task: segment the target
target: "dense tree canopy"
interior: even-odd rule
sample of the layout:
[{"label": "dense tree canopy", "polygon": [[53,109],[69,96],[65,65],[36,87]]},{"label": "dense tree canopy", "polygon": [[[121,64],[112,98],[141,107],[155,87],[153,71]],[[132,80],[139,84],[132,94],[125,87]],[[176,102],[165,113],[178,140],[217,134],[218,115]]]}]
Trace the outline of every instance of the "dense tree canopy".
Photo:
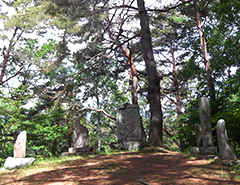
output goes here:
[{"label": "dense tree canopy", "polygon": [[[199,122],[198,103],[198,96],[208,96],[211,103],[211,113],[213,130],[215,134],[217,120],[221,118],[226,120],[229,139],[240,157],[240,141],[238,135],[240,116],[239,106],[240,100],[239,66],[240,36],[239,28],[240,20],[240,2],[236,0],[229,1],[225,0],[210,1],[202,0],[175,1],[171,3],[154,1],[152,4],[141,0],[114,1],[100,0],[80,1],[70,0],[5,0],[0,5],[0,48],[1,52],[0,91],[0,162],[5,160],[12,152],[14,142],[19,132],[25,129],[28,133],[27,156],[46,156],[59,155],[71,147],[72,127],[75,117],[80,117],[80,122],[90,130],[90,144],[98,150],[109,150],[108,142],[117,141],[115,121],[117,106],[127,102],[139,105],[145,132],[147,133],[147,139],[153,146],[169,146],[169,138],[177,143],[179,139],[181,149],[196,145],[194,137],[194,123]],[[104,110],[105,114],[101,114],[99,110]]]}]

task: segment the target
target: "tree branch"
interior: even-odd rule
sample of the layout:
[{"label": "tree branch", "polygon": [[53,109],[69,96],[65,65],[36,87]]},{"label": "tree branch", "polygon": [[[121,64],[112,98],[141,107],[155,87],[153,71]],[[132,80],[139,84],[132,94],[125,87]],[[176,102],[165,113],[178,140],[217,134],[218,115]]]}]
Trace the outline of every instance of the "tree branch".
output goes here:
[{"label": "tree branch", "polygon": [[16,76],[21,73],[24,73],[30,71],[42,71],[46,69],[32,70],[28,70],[20,71],[24,68],[22,66],[15,74],[9,77],[5,80],[4,81],[0,81],[0,85],[1,85],[8,81]]},{"label": "tree branch", "polygon": [[111,119],[116,121],[116,118],[108,114],[105,110],[101,109],[91,108],[90,107],[79,109],[76,107],[77,110],[81,112],[82,111],[88,110],[98,112],[100,112],[104,114]]},{"label": "tree branch", "polygon": [[[163,132],[164,130],[166,134],[172,137],[173,136],[175,136],[168,131],[168,130],[163,128]],[[173,140],[178,147],[180,148],[180,145],[177,140],[173,139]]]},{"label": "tree branch", "polygon": [[151,185],[146,182],[140,179],[138,179],[138,181],[145,185]]},{"label": "tree branch", "polygon": [[[188,3],[192,2],[192,0],[187,0],[185,1],[185,0],[181,2],[182,3],[177,4],[174,6],[168,8],[162,9],[146,9],[146,13],[147,12],[149,11],[158,12],[168,12],[170,10],[175,9],[179,7]],[[131,9],[138,11],[145,11],[145,10],[139,10],[139,8],[133,6],[125,5],[121,5],[119,6],[115,6],[108,9],[126,8]]]},{"label": "tree branch", "polygon": [[116,133],[115,132],[113,127],[103,121],[100,123],[102,123],[111,129],[111,130],[116,138],[118,138]]}]

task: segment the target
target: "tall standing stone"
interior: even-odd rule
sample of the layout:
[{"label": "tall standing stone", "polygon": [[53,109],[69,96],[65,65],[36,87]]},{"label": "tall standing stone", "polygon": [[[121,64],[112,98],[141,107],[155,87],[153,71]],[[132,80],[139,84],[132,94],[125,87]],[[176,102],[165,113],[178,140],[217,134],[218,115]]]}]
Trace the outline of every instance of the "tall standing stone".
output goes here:
[{"label": "tall standing stone", "polygon": [[[200,97],[199,100],[199,111],[201,127],[199,124],[195,124],[195,131],[197,143],[197,147],[191,147],[190,151],[191,155],[204,155],[204,157],[212,157],[218,153],[217,148],[218,147],[214,147],[213,142],[212,132],[211,119],[209,106],[209,102],[207,97]],[[201,146],[201,142],[202,140],[202,144]]]},{"label": "tall standing stone", "polygon": [[82,154],[90,151],[91,148],[89,147],[88,143],[89,133],[88,129],[84,126],[80,124],[79,118],[78,116],[75,120],[73,135],[73,148],[68,148],[68,152],[66,152],[62,153],[62,156],[75,155]]},{"label": "tall standing stone", "polygon": [[235,152],[231,146],[228,140],[228,138],[226,128],[225,120],[221,119],[217,122],[217,134],[219,149],[219,157],[223,159],[233,159],[233,160],[237,159],[236,153]]},{"label": "tall standing stone", "polygon": [[119,142],[126,141],[144,141],[145,139],[144,137],[145,135],[142,124],[141,119],[139,112],[139,106],[130,104],[126,103],[128,104],[125,104],[118,106],[117,111],[117,132],[118,140]]},{"label": "tall standing stone", "polygon": [[75,120],[74,129],[73,138],[74,136],[73,140],[74,148],[83,148],[88,146],[88,129],[84,126],[80,124],[79,118],[76,118]]},{"label": "tall standing stone", "polygon": [[202,141],[203,147],[206,147],[213,146],[212,129],[211,123],[211,119],[209,105],[209,101],[207,97],[200,97],[199,100],[199,109],[200,119],[202,131]]},{"label": "tall standing stone", "polygon": [[14,146],[14,158],[25,158],[26,149],[26,145],[27,135],[26,131],[22,131],[18,136]]}]

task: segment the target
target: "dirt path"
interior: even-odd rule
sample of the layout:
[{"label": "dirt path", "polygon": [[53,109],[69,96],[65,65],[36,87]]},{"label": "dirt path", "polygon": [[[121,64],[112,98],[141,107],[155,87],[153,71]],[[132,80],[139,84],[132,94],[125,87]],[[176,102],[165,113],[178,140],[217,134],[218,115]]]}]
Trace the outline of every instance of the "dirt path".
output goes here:
[{"label": "dirt path", "polygon": [[78,159],[73,160],[69,157],[69,161],[52,166],[47,164],[42,164],[39,166],[33,168],[16,170],[14,171],[0,172],[0,185],[19,184],[30,185],[34,184],[51,185],[114,185],[134,185],[149,184],[153,185],[178,184],[210,184],[240,184],[240,182],[236,177],[238,174],[232,172],[230,167],[226,167],[219,164],[210,164],[210,161],[192,159],[185,155],[174,152],[159,150],[148,149],[143,152],[131,152],[119,153],[112,155],[95,156],[90,158]]}]

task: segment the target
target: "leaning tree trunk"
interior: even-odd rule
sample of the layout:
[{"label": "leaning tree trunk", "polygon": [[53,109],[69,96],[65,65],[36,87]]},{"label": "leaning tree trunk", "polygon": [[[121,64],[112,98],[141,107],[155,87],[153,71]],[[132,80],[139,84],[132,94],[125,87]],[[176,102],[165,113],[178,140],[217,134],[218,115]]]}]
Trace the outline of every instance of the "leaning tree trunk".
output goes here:
[{"label": "leaning tree trunk", "polygon": [[121,48],[124,52],[128,59],[128,63],[130,70],[130,81],[129,79],[131,90],[132,100],[132,104],[134,104],[138,105],[137,87],[137,81],[138,81],[136,73],[135,67],[133,63],[133,59],[132,57],[131,50],[126,48],[122,45],[121,44]]},{"label": "leaning tree trunk", "polygon": [[143,0],[137,0],[138,7],[139,9],[139,13],[141,28],[141,47],[146,67],[148,79],[148,94],[147,98],[150,104],[150,113],[151,111],[150,126],[149,139],[151,143],[151,145],[156,146],[163,146],[162,141],[162,115],[160,97],[160,79],[157,72],[153,54],[151,35],[149,27],[149,21],[148,17]]},{"label": "leaning tree trunk", "polygon": [[[20,30],[20,28],[16,27],[15,27],[13,35],[9,43],[9,45],[7,49],[6,48],[6,53],[3,49],[3,62],[1,66],[0,79],[0,85],[1,85],[10,79],[18,74],[22,70],[20,70],[11,77],[4,81],[3,79],[5,75],[7,66],[8,65],[8,61],[10,57],[10,54],[12,49],[15,45],[22,35],[24,31],[25,30]],[[18,30],[22,31],[18,34]]]},{"label": "leaning tree trunk", "polygon": [[210,65],[210,61],[208,55],[207,47],[201,24],[201,20],[199,10],[197,3],[197,0],[193,0],[194,8],[195,12],[195,16],[200,39],[200,44],[202,49],[203,59],[204,57],[205,68],[207,76],[207,81],[209,89],[210,95],[210,101],[213,102],[215,101],[215,93],[213,81],[212,77],[212,73]]}]

